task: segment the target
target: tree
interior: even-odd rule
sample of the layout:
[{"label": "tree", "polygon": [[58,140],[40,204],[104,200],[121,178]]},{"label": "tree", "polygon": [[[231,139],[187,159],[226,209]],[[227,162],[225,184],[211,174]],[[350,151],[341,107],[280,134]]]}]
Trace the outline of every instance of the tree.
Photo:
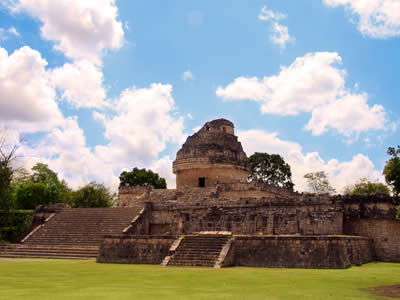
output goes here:
[{"label": "tree", "polygon": [[304,175],[304,179],[305,177],[307,181],[307,183],[311,191],[318,194],[329,193],[327,194],[332,194],[336,192],[334,188],[329,184],[328,178],[324,171],[319,171],[321,172],[311,172]]},{"label": "tree", "polygon": [[16,159],[16,152],[19,146],[19,143],[10,143],[7,134],[7,130],[3,130],[0,134],[0,209],[4,209],[8,210],[11,205],[11,182],[13,175],[14,170],[12,166],[13,161]]},{"label": "tree", "polygon": [[258,182],[273,185],[291,190],[293,190],[294,185],[291,178],[292,175],[290,165],[286,163],[282,157],[278,154],[274,154],[262,153],[257,152],[249,157],[248,161],[251,169],[250,174],[248,177],[249,182]]},{"label": "tree", "polygon": [[154,188],[159,189],[166,189],[167,187],[165,179],[161,177],[156,173],[155,173],[150,170],[142,169],[135,168],[130,172],[125,171],[121,173],[119,178],[120,180],[120,186],[136,186],[134,185],[144,186],[149,184],[153,186]]},{"label": "tree", "polygon": [[47,165],[42,163],[38,163],[32,167],[33,174],[32,175],[32,182],[37,183],[44,183],[46,187],[47,191],[47,195],[49,203],[64,203],[68,201],[69,191],[67,184],[64,180],[59,180],[57,175],[53,170],[49,169]]},{"label": "tree", "polygon": [[103,184],[99,184],[92,182],[82,187],[76,191],[72,192],[72,206],[75,207],[87,208],[100,207],[110,207],[114,201],[113,201],[116,195],[111,193]]},{"label": "tree", "polygon": [[383,175],[385,176],[385,180],[387,184],[391,187],[393,194],[397,202],[400,203],[400,150],[400,146],[397,146],[397,150],[393,147],[389,147],[386,153],[392,157],[387,161],[385,166],[383,170]]},{"label": "tree", "polygon": [[359,182],[354,185],[346,187],[344,192],[345,194],[356,195],[371,195],[379,193],[386,194],[390,195],[390,189],[385,184],[377,182],[373,182],[369,180],[366,178],[360,178]]},{"label": "tree", "polygon": [[25,172],[21,172],[21,175],[16,177],[13,181],[13,185],[15,201],[17,208],[24,209],[34,209],[37,205],[53,203],[67,203],[70,199],[70,190],[64,180],[59,181],[57,174],[53,171],[49,169],[47,165],[38,162],[32,169],[33,173],[31,174]]}]

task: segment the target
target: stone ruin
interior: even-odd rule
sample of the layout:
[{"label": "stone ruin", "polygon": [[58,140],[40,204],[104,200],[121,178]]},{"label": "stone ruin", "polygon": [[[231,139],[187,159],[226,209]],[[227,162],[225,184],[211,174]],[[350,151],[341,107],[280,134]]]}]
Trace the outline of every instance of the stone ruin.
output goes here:
[{"label": "stone ruin", "polygon": [[232,266],[318,268],[342,268],[374,261],[400,262],[400,222],[396,218],[396,207],[389,195],[353,196],[334,196],[299,193],[268,185],[247,182],[248,168],[246,155],[234,132],[234,125],[229,121],[221,119],[206,123],[199,131],[188,138],[178,153],[173,165],[173,171],[176,175],[177,189],[154,189],[150,186],[121,187],[119,191],[120,197],[120,208],[68,208],[60,206],[38,207],[33,219],[32,230],[19,245],[0,245],[0,256],[15,257],[76,257],[84,258],[97,257],[97,262],[120,263],[221,267]]},{"label": "stone ruin", "polygon": [[142,207],[141,212],[121,234],[106,236],[99,251],[98,262],[129,263],[146,263],[170,265],[282,267],[323,268],[342,268],[374,261],[400,261],[400,223],[395,217],[397,209],[388,195],[358,196],[335,196],[299,193],[268,185],[247,182],[249,171],[246,154],[234,133],[234,123],[224,119],[219,119],[207,123],[197,132],[188,138],[179,151],[173,164],[173,171],[176,176],[176,189],[158,190],[151,187],[120,187],[120,207]]}]

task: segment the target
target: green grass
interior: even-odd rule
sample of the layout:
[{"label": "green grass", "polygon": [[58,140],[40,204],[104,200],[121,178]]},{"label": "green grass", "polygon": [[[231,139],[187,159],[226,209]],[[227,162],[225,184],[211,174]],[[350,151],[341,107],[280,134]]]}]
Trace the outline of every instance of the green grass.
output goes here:
[{"label": "green grass", "polygon": [[239,267],[222,269],[162,267],[155,265],[133,265],[97,264],[92,260],[45,260],[23,259],[0,259],[0,299],[38,299],[42,300],[51,299],[59,300],[66,299],[138,299],[293,299],[297,300],[304,299],[383,299],[370,294],[364,289],[374,286],[395,284],[400,283],[400,264],[382,263],[374,263],[342,270],[286,269],[248,268]]}]

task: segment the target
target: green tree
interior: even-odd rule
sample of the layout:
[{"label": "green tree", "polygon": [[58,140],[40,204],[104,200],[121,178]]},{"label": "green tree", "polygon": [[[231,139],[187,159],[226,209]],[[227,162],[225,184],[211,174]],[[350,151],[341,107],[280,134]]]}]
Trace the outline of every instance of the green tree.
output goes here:
[{"label": "green tree", "polygon": [[400,203],[400,150],[400,146],[397,146],[397,150],[393,147],[389,147],[386,153],[392,157],[387,161],[385,166],[383,170],[383,174],[385,178],[386,183],[391,187],[394,197],[397,203]]},{"label": "green tree", "polygon": [[33,182],[24,183],[19,185],[15,192],[15,197],[16,207],[20,209],[35,209],[38,205],[51,203],[53,202],[48,201],[48,193],[45,184],[40,182],[36,183]]},{"label": "green tree", "polygon": [[345,194],[356,195],[372,195],[378,193],[386,194],[390,195],[390,189],[385,184],[377,182],[373,182],[369,180],[366,178],[360,178],[359,182],[354,185],[346,187],[344,192]]},{"label": "green tree", "polygon": [[70,196],[71,192],[64,180],[60,181],[56,173],[49,169],[47,165],[38,162],[32,169],[33,173],[30,175],[23,171],[21,176],[16,176],[13,182],[13,187],[16,206],[21,209],[34,209],[37,205],[53,203],[68,203],[70,200]]},{"label": "green tree", "polygon": [[281,187],[291,190],[293,190],[294,185],[291,178],[292,175],[290,165],[286,163],[282,157],[278,154],[274,154],[262,153],[256,152],[248,158],[248,160],[250,167],[250,174],[248,177],[249,182],[257,182],[264,183]]},{"label": "green tree", "polygon": [[0,134],[0,209],[8,210],[12,205],[12,194],[11,183],[14,171],[12,164],[16,157],[16,152],[19,146],[19,143],[10,143],[7,133],[7,130],[2,130]]},{"label": "green tree", "polygon": [[312,193],[322,194],[324,193],[333,194],[336,192],[334,188],[330,185],[328,178],[328,177],[324,171],[319,171],[321,172],[311,172],[304,175],[304,179],[305,177],[308,185]]},{"label": "green tree", "polygon": [[99,184],[92,182],[82,187],[76,191],[72,192],[72,200],[71,202],[73,207],[87,208],[102,207],[110,207],[114,201],[116,195],[111,193],[103,184]]},{"label": "green tree", "polygon": [[120,186],[136,186],[134,185],[144,186],[149,184],[153,186],[154,188],[159,189],[166,189],[167,187],[165,179],[161,177],[156,173],[155,173],[150,170],[143,169],[139,169],[135,167],[131,172],[123,171],[120,175],[119,180],[120,178]]}]

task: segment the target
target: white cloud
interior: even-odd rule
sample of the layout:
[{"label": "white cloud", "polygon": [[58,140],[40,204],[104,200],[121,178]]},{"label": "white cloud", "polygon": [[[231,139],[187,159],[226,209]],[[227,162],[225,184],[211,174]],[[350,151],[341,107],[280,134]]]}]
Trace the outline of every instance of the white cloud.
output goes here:
[{"label": "white cloud", "polygon": [[295,189],[299,191],[307,191],[308,189],[306,180],[304,179],[304,175],[310,172],[325,171],[328,175],[330,182],[337,192],[342,192],[345,186],[356,183],[360,177],[367,177],[376,180],[384,181],[380,171],[376,170],[371,160],[366,156],[362,154],[354,155],[351,161],[340,162],[336,159],[331,159],[327,162],[322,159],[319,153],[313,152],[303,153],[302,147],[297,143],[280,139],[277,133],[271,133],[260,130],[249,130],[247,131],[240,131],[237,133],[246,153],[249,156],[255,152],[266,152],[272,154],[280,154],[291,167],[293,181],[295,184]]},{"label": "white cloud", "polygon": [[10,56],[5,49],[0,48],[0,118],[13,128],[18,128],[26,132],[33,132],[43,130],[47,130],[55,126],[62,124],[63,118],[55,100],[55,89],[51,82],[49,74],[45,69],[47,61],[41,57],[40,53],[26,46],[14,51]]},{"label": "white cloud", "polygon": [[76,117],[70,117],[66,119],[62,126],[56,127],[43,137],[39,144],[33,147],[25,146],[20,150],[23,156],[23,164],[28,168],[38,162],[46,163],[74,188],[94,180],[100,183],[104,183],[115,191],[119,183],[118,177],[122,170],[136,167],[144,167],[157,172],[166,179],[169,188],[175,187],[175,177],[172,173],[172,158],[164,153],[167,143],[182,144],[185,137],[183,133],[183,118],[176,115],[173,99],[171,93],[173,88],[169,85],[153,84],[149,88],[137,89],[132,88],[124,91],[118,100],[113,112],[113,117],[109,118],[102,113],[94,112],[94,118],[102,123],[105,128],[105,136],[108,140],[107,145],[97,145],[92,149],[87,146],[84,132],[79,126]]},{"label": "white cloud", "polygon": [[319,135],[325,132],[328,127],[334,128],[345,136],[349,137],[354,132],[359,132],[374,129],[385,129],[386,122],[386,115],[383,106],[379,105],[373,105],[371,108],[367,103],[367,94],[347,94],[338,100],[316,108],[312,113],[312,117],[306,126],[306,129],[311,130],[315,135]]},{"label": "white cloud", "polygon": [[20,37],[20,35],[18,31],[17,31],[15,27],[11,27],[7,29],[3,28],[0,28],[0,40],[7,40],[11,34],[12,35],[18,37]]},{"label": "white cloud", "polygon": [[101,63],[100,57],[103,53],[105,49],[117,49],[122,46],[124,35],[123,26],[121,22],[117,20],[118,10],[114,0],[59,0],[55,1],[41,0],[14,0],[10,7],[13,12],[25,11],[35,17],[39,18],[43,24],[41,28],[41,33],[44,38],[49,40],[56,41],[55,48],[61,51],[68,57],[75,59],[86,59],[99,64]]},{"label": "white cloud", "polygon": [[278,22],[280,20],[287,18],[287,15],[279,12],[275,12],[267,8],[265,5],[261,10],[258,17],[262,21],[271,21],[271,33],[270,38],[273,43],[280,46],[282,50],[285,48],[287,43],[291,41],[292,43],[295,39],[289,35],[288,27]]},{"label": "white cloud", "polygon": [[86,144],[86,139],[83,131],[79,126],[76,117],[71,117],[66,119],[63,126],[54,128],[46,135],[41,140],[39,144],[33,147],[27,146],[22,147],[20,152],[22,155],[21,162],[25,168],[29,169],[36,163],[41,162],[49,165],[50,169],[58,173],[59,177],[65,179],[71,187],[77,188],[91,181],[96,181],[110,187],[115,191],[118,185],[118,178],[114,172],[114,165],[105,162],[94,154]]},{"label": "white cloud", "polygon": [[273,43],[278,45],[282,48],[286,47],[287,42],[292,41],[294,41],[294,39],[290,37],[288,30],[288,27],[278,23],[279,22],[274,22],[273,25],[272,30],[271,39]]},{"label": "white cloud", "polygon": [[[174,115],[175,109],[175,104],[171,94],[172,92],[172,85],[153,84],[148,88],[138,89],[130,88],[122,92],[118,103],[115,109],[116,115],[110,119],[103,117],[103,123],[106,129],[105,136],[110,142],[107,150],[100,146],[95,149],[104,156],[104,160],[109,155],[109,151],[113,150],[113,159],[120,161],[131,161],[147,165],[152,159],[156,159],[159,153],[165,150],[167,143],[180,143],[184,138],[183,133],[183,118]],[[97,114],[97,118],[101,120],[101,114]]]},{"label": "white cloud", "polygon": [[334,7],[342,5],[354,15],[357,17],[358,27],[359,31],[363,34],[375,38],[388,38],[400,35],[400,2],[396,0],[328,0],[323,0],[326,5]]},{"label": "white cloud", "polygon": [[263,21],[275,20],[276,21],[287,18],[287,15],[279,12],[275,12],[271,10],[270,11],[266,5],[261,9],[258,18]]},{"label": "white cloud", "polygon": [[280,74],[260,79],[253,77],[239,77],[225,87],[218,87],[216,94],[226,100],[252,100],[260,103],[262,114],[296,115],[302,112],[312,112],[312,117],[305,128],[317,135],[322,134],[328,127],[348,136],[372,129],[383,129],[389,122],[382,106],[376,105],[370,107],[367,103],[367,94],[353,94],[345,88],[345,70],[339,67],[342,61],[338,53],[332,52],[307,53],[304,57],[299,57],[288,67],[281,66]]},{"label": "white cloud", "polygon": [[182,78],[184,81],[189,80],[195,79],[194,78],[194,77],[191,71],[189,70],[188,70],[184,72],[182,76]]},{"label": "white cloud", "polygon": [[55,85],[63,91],[62,98],[78,108],[83,107],[102,107],[108,105],[105,101],[106,96],[106,92],[102,85],[103,83],[103,74],[100,68],[89,61],[85,60],[80,60],[73,63],[66,63],[61,67],[57,68],[52,71],[52,79]]}]

